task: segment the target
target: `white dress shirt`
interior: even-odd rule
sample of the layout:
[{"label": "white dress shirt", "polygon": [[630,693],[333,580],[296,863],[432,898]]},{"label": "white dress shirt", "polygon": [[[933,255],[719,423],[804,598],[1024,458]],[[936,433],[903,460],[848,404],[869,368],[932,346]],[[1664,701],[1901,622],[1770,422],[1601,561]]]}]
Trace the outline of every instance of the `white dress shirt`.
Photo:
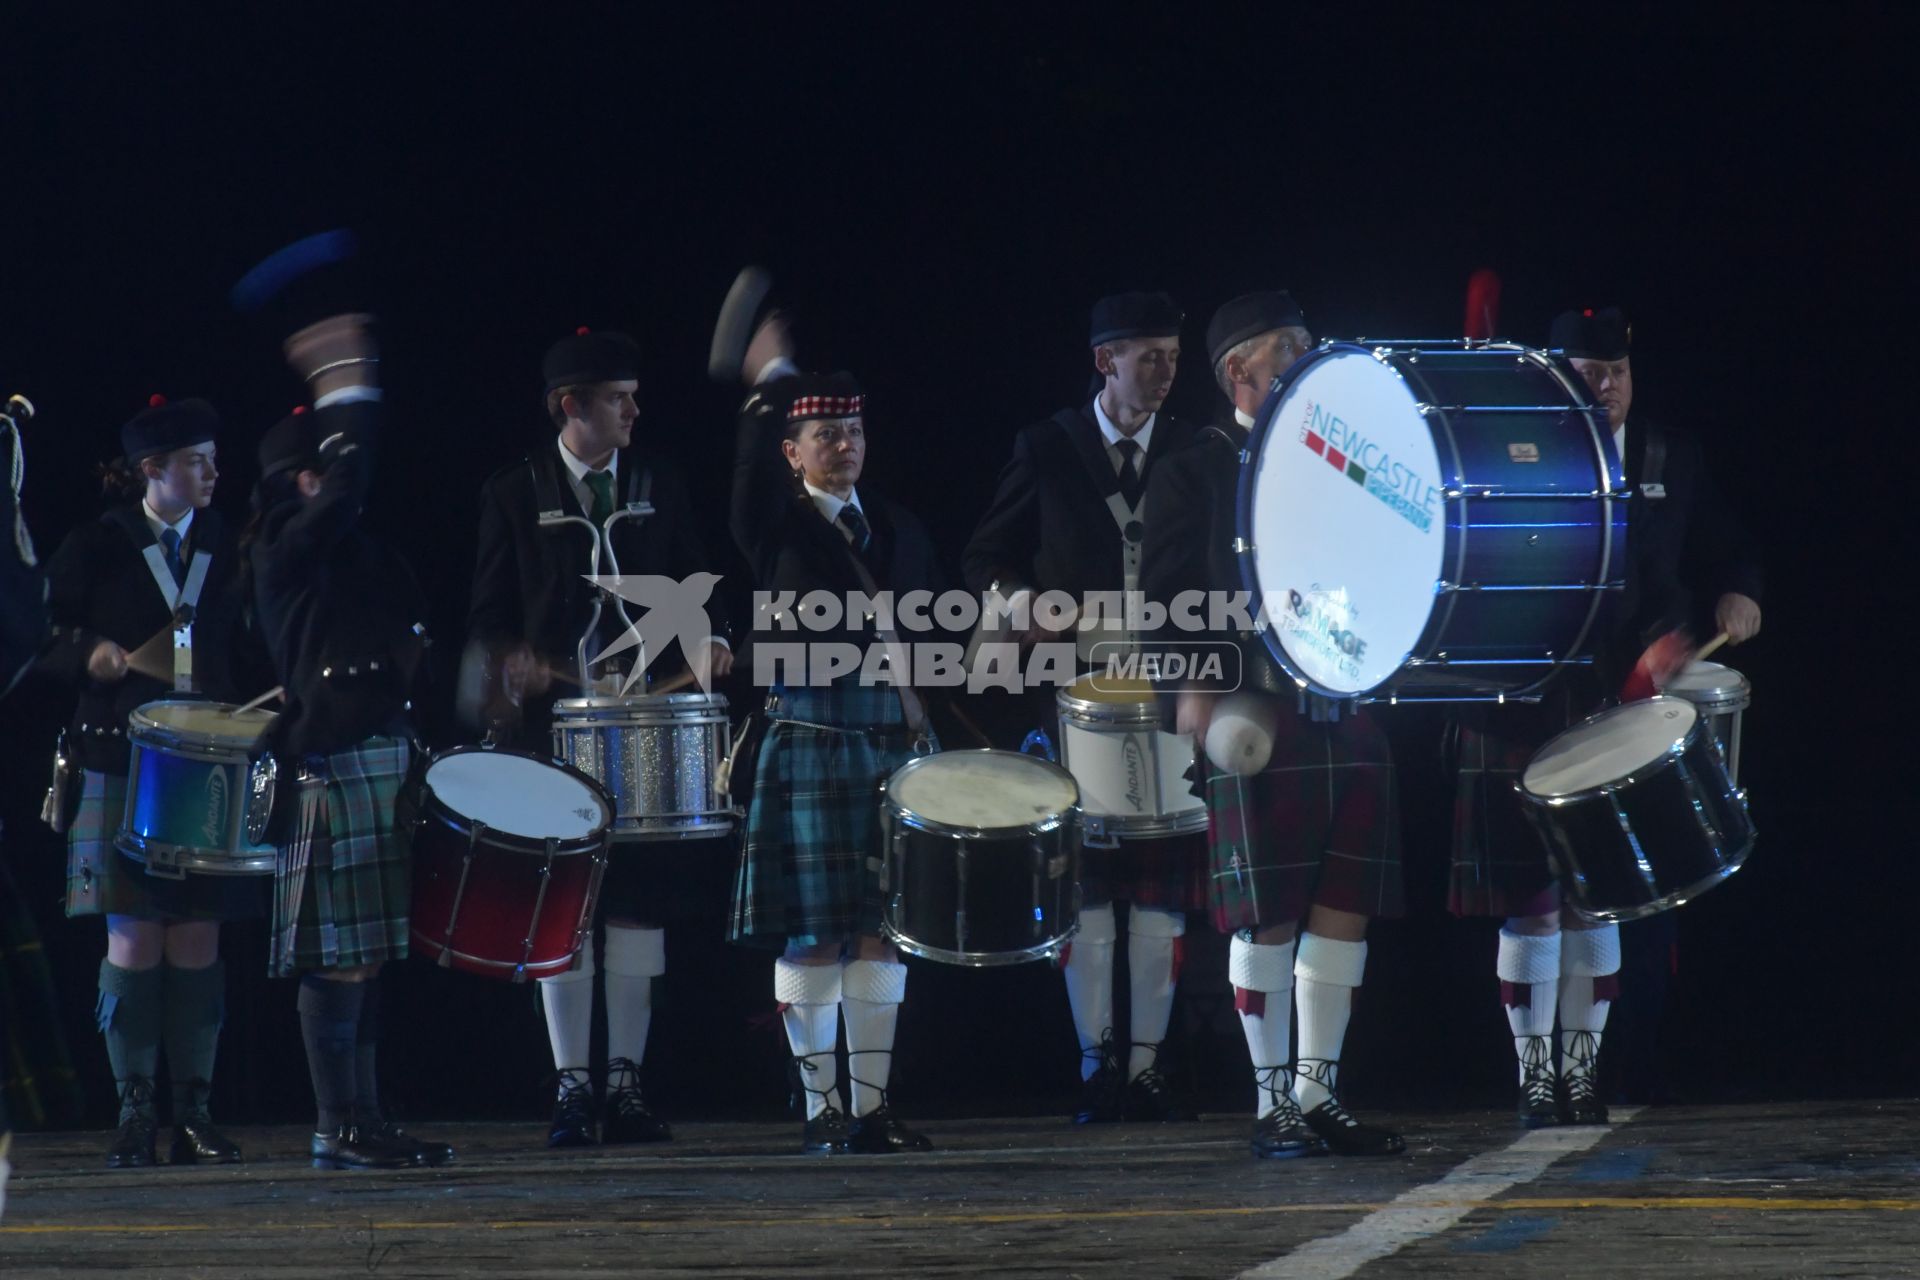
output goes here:
[{"label": "white dress shirt", "polygon": [[1146,454],[1158,414],[1150,415],[1144,424],[1130,437],[1121,432],[1110,420],[1096,395],[1093,405],[1096,422],[1106,443],[1109,460],[1117,475],[1124,464],[1122,452],[1117,446],[1122,439],[1131,439],[1140,449],[1136,472],[1143,474]]},{"label": "white dress shirt", "polygon": [[843,499],[810,483],[802,482],[817,510],[851,545],[854,536],[852,530],[838,520],[841,512],[847,506],[853,506],[864,518],[864,509],[859,500],[857,490],[851,490],[848,499]]},{"label": "white dress shirt", "polygon": [[1236,406],[1234,410],[1235,421],[1241,426],[1250,430],[1255,424],[1255,418]]},{"label": "white dress shirt", "polygon": [[[561,458],[571,478],[574,491],[583,512],[591,513],[593,506],[592,490],[587,480],[588,474],[596,470],[572,453],[561,437],[556,436],[556,444]],[[605,467],[599,470],[612,477],[616,510],[619,506],[618,491],[618,452],[609,458]]]},{"label": "white dress shirt", "polygon": [[162,531],[170,527],[177,532],[183,547],[195,513],[194,509],[190,505],[179,518],[170,524],[162,519],[154,510],[145,497],[142,501],[142,511],[148,525],[156,540],[164,546]]}]

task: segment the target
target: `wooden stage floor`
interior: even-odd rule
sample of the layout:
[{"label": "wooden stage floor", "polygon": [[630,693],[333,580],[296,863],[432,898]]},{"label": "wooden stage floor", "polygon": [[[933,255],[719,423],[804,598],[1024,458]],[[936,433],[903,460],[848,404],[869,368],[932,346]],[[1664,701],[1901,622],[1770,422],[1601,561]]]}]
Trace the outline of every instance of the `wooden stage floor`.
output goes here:
[{"label": "wooden stage floor", "polygon": [[1636,1111],[1611,1128],[1518,1132],[1504,1114],[1397,1115],[1411,1146],[1406,1157],[1253,1162],[1246,1150],[1247,1119],[1215,1116],[1191,1125],[1075,1128],[1061,1121],[968,1120],[927,1126],[941,1149],[925,1156],[821,1158],[786,1154],[798,1125],[682,1124],[671,1146],[548,1153],[536,1125],[422,1126],[461,1148],[456,1166],[398,1173],[322,1173],[306,1166],[303,1131],[236,1128],[250,1163],[218,1169],[106,1171],[103,1134],[20,1135],[0,1240],[0,1273],[8,1279],[99,1274],[288,1278],[310,1276],[786,1276],[1387,1277],[1887,1277],[1920,1275],[1920,1101],[1661,1108]]}]

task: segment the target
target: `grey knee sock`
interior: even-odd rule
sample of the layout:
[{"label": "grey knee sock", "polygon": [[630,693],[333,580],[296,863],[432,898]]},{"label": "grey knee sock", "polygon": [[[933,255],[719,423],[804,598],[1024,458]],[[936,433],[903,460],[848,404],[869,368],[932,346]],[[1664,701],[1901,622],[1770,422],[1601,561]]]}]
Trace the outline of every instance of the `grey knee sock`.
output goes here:
[{"label": "grey knee sock", "polygon": [[210,965],[196,970],[166,966],[164,1040],[172,1088],[173,1121],[205,1116],[224,1013],[225,965],[218,958]]},{"label": "grey knee sock", "polygon": [[[139,1079],[150,1085],[157,1072],[164,997],[164,973],[159,967],[130,971],[103,960],[100,972],[96,1019],[105,1040],[114,1078],[123,1102],[122,1122],[133,1107],[129,1097],[129,1082]],[[150,1096],[142,1109],[152,1112]]]}]

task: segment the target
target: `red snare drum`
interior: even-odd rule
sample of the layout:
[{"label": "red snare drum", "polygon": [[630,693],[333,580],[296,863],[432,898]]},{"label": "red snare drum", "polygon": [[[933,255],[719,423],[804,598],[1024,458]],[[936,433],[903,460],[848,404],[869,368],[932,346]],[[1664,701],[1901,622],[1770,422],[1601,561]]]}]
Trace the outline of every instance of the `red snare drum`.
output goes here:
[{"label": "red snare drum", "polygon": [[609,842],[613,808],[603,789],[584,773],[530,755],[481,747],[460,747],[434,754],[400,798],[400,821],[413,832],[414,872],[411,930],[415,945],[442,965],[518,982],[566,971],[589,932]]}]

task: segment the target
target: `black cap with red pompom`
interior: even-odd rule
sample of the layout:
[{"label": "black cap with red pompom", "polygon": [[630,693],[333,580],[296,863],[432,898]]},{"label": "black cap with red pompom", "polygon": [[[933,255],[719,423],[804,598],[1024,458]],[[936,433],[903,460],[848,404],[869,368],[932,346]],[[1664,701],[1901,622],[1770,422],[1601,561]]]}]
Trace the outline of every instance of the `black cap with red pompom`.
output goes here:
[{"label": "black cap with red pompom", "polygon": [[1626,358],[1629,353],[1631,329],[1622,310],[1617,307],[1573,309],[1562,313],[1552,323],[1547,345],[1569,357],[1612,361]]},{"label": "black cap with red pompom", "polygon": [[196,398],[173,401],[158,393],[148,397],[148,404],[123,426],[120,433],[123,455],[130,464],[179,449],[214,441],[221,422],[214,407],[205,400]]},{"label": "black cap with red pompom", "polygon": [[630,336],[616,331],[595,332],[584,326],[553,345],[546,354],[543,364],[546,392],[566,387],[639,379],[640,349]]}]

